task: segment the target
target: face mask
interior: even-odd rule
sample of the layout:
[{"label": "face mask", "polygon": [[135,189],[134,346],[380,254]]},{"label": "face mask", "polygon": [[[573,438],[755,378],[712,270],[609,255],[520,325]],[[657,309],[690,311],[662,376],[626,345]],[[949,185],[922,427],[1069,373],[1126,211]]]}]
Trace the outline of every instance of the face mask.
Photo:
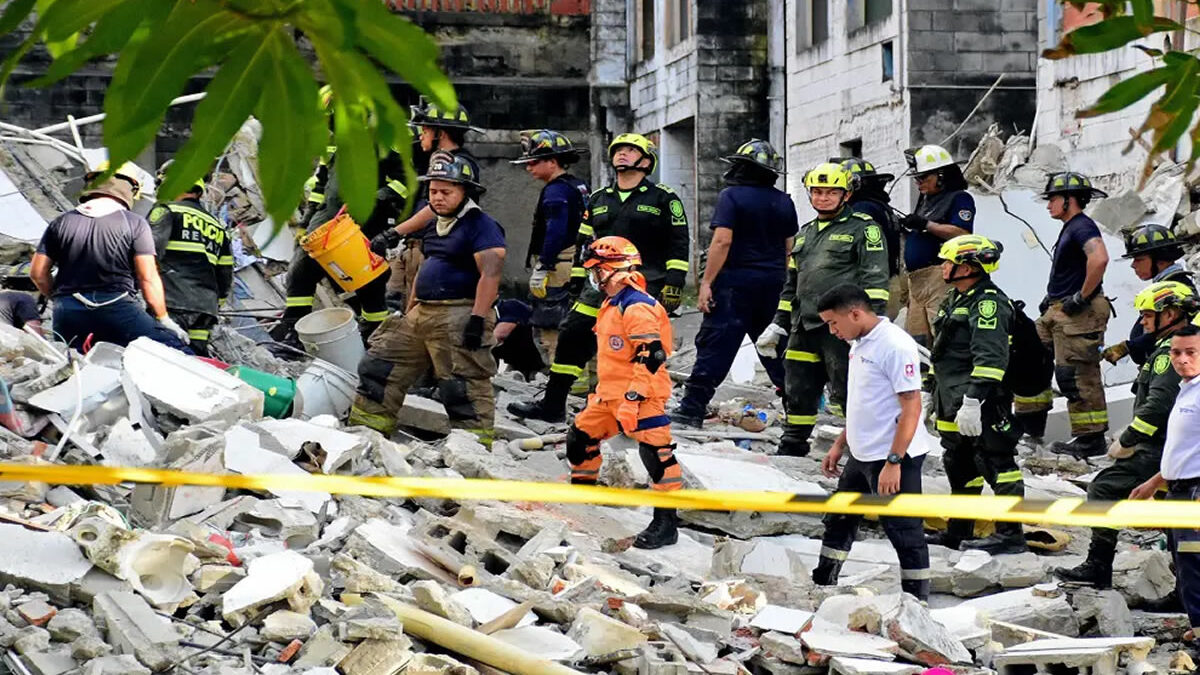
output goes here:
[{"label": "face mask", "polygon": [[588,283],[590,288],[595,291],[602,291],[600,284],[594,275],[588,274]]}]

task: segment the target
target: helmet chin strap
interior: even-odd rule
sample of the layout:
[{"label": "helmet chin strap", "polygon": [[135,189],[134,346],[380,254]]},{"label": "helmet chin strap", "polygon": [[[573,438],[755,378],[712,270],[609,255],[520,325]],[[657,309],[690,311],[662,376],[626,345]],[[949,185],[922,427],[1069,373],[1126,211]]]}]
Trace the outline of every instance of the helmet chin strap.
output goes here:
[{"label": "helmet chin strap", "polygon": [[[822,210],[813,205],[814,210],[820,215],[824,216],[829,215],[835,215],[841,211],[847,204],[851,193],[847,190],[843,190],[843,195],[834,209],[828,210]],[[812,203],[811,196],[810,198],[810,206]]]},{"label": "helmet chin strap", "polygon": [[648,158],[648,154],[641,152],[640,156],[632,165],[628,164],[619,164],[614,166],[614,169],[619,173],[623,173],[631,171],[639,171],[643,173],[649,173],[648,167],[640,166],[641,161]]},{"label": "helmet chin strap", "polygon": [[[975,278],[983,276],[983,271],[971,265],[960,263],[955,263],[955,266],[951,273],[950,277],[945,281],[950,282]],[[955,276],[955,272],[959,267],[963,267],[969,270],[976,270],[973,273],[961,276]]]}]

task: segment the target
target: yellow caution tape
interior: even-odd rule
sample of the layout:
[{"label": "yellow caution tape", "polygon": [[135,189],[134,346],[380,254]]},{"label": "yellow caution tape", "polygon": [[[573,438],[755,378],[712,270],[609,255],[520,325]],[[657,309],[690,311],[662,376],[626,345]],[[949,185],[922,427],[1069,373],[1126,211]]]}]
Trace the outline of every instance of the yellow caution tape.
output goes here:
[{"label": "yellow caution tape", "polygon": [[780,512],[817,514],[832,513],[879,516],[903,516],[927,518],[959,517],[986,520],[1096,527],[1195,528],[1200,524],[1200,501],[1089,501],[1079,498],[1036,500],[997,496],[933,495],[896,495],[888,497],[841,492],[827,497],[777,492],[744,492],[701,490],[660,491],[521,481],[439,478],[372,477],[341,475],[252,475],[200,473],[174,470],[89,466],[0,464],[0,481],[34,481],[52,484],[83,485],[130,483],[205,486],[255,490],[311,491],[365,496],[411,498],[427,497],[469,500],[591,504],[613,506],[647,506],[695,510]]}]

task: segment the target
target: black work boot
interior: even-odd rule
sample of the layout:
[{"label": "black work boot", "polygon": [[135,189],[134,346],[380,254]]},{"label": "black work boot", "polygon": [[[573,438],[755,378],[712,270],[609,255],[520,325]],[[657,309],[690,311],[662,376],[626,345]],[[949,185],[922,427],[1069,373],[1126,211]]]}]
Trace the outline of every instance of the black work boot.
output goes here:
[{"label": "black work boot", "polygon": [[704,420],[703,416],[691,414],[691,412],[681,407],[670,413],[669,417],[673,425],[685,428],[698,429],[702,428]]},{"label": "black work boot", "polygon": [[808,455],[810,451],[810,444],[806,439],[789,438],[785,436],[781,440],[778,449],[777,455],[784,456],[804,457]]},{"label": "black work boot", "polygon": [[634,547],[644,549],[655,549],[674,544],[678,541],[678,519],[675,509],[657,508],[656,506],[652,520],[646,529],[637,535],[633,543]]},{"label": "black work boot", "polygon": [[1098,589],[1107,589],[1111,587],[1113,573],[1111,559],[1107,563],[1094,558],[1089,554],[1088,558],[1081,564],[1073,568],[1059,567],[1053,570],[1054,575],[1066,582],[1077,584],[1094,586]]},{"label": "black work boot", "polygon": [[574,380],[571,376],[552,373],[541,398],[533,401],[520,401],[511,403],[506,407],[509,413],[521,419],[534,419],[552,423],[560,423],[566,420],[566,399]]},{"label": "black work boot", "polygon": [[1044,435],[1048,417],[1049,411],[1037,411],[1035,412],[1025,412],[1015,414],[1015,418],[1019,424],[1023,432],[1030,437],[1040,440]]},{"label": "black work boot", "polygon": [[932,533],[925,537],[927,544],[941,546],[957,551],[962,541],[972,538],[974,531],[974,520],[950,519],[945,530]]},{"label": "black work boot", "polygon": [[1021,553],[1027,551],[1027,546],[1021,526],[1016,523],[997,523],[995,532],[987,537],[980,539],[964,540],[960,546],[960,550],[981,550],[993,555],[1000,554]]},{"label": "black work boot", "polygon": [[1106,454],[1107,450],[1107,444],[1103,432],[1095,432],[1076,437],[1068,442],[1057,442],[1051,445],[1052,452],[1069,455],[1078,459],[1085,459]]},{"label": "black work boot", "polygon": [[832,586],[836,585],[838,580],[843,561],[823,556],[821,556],[816,567],[813,569],[812,578],[814,584],[824,586]]}]

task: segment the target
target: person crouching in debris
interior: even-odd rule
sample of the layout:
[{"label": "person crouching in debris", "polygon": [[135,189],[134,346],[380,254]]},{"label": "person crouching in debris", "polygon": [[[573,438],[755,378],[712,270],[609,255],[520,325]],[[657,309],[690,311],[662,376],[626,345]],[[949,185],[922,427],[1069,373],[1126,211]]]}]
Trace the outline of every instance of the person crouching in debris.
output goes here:
[{"label": "person crouching in debris", "polygon": [[[577,414],[567,434],[567,453],[573,484],[596,485],[602,463],[600,442],[621,432],[638,442],[641,458],[655,490],[670,491],[682,488],[682,471],[674,455],[670,424],[664,408],[673,386],[664,363],[672,348],[672,330],[666,309],[646,292],[646,279],[637,271],[642,259],[636,247],[624,237],[610,236],[598,239],[588,247],[584,263],[591,284],[607,296],[598,312],[596,326],[598,383],[585,408]],[[652,523],[634,539],[634,547],[652,549],[676,543],[678,537],[676,509],[655,508]]]},{"label": "person crouching in debris", "polygon": [[436,216],[421,232],[425,258],[415,279],[413,308],[403,316],[391,314],[370,338],[368,352],[360,362],[358,395],[350,411],[349,423],[365,425],[389,436],[395,431],[397,414],[402,408],[407,391],[432,368],[450,426],[474,432],[484,444],[490,446],[494,427],[494,396],[491,380],[497,369],[491,350],[495,317],[494,310],[506,252],[505,235],[500,225],[480,209],[475,200],[485,189],[475,181],[467,158],[436,152],[422,181],[428,183],[429,203]]},{"label": "person crouching in debris", "polygon": [[[140,186],[133,165],[123,165],[110,177],[88,189],[82,194],[79,206],[58,216],[47,227],[33,257],[30,275],[40,292],[53,300],[53,329],[69,345],[79,350],[89,338],[125,346],[136,338],[144,336],[189,353],[188,333],[168,316],[162,281],[157,270],[153,235],[146,219],[130,210]],[[103,166],[84,177],[91,183],[107,168]],[[139,287],[150,314],[133,298]],[[50,272],[57,265],[57,273]]]},{"label": "person crouching in debris", "polygon": [[[837,491],[889,496],[895,494],[918,494],[922,492],[921,470],[929,445],[923,422],[919,348],[913,337],[884,317],[876,316],[867,293],[854,284],[842,284],[831,289],[818,300],[818,313],[834,336],[851,343],[845,427],[820,465],[825,477],[839,477]],[[920,517],[881,517],[883,528],[897,552],[901,569],[901,589],[923,601],[927,599],[930,586],[929,553]],[[827,514],[824,519],[825,528],[818,564],[811,573],[814,583],[834,586],[856,536],[862,516],[847,514]],[[844,468],[837,466],[848,447],[850,456]]]}]

